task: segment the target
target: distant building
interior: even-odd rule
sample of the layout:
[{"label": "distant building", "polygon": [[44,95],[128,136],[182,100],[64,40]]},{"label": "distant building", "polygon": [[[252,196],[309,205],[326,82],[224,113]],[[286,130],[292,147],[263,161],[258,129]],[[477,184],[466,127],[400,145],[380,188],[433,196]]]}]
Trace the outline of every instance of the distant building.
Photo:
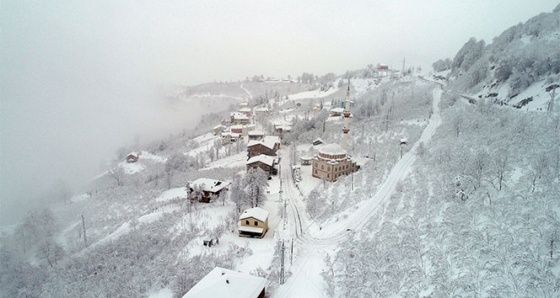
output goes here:
[{"label": "distant building", "polygon": [[336,107],[338,108],[332,108],[330,111],[330,116],[333,117],[338,117],[342,116],[343,112],[344,112],[344,108]]},{"label": "distant building", "polygon": [[322,139],[320,138],[316,138],[318,139],[313,140],[312,145],[316,146],[320,145],[324,143]]},{"label": "distant building", "polygon": [[255,207],[246,210],[241,214],[238,228],[239,232],[239,236],[244,237],[254,237],[263,238],[268,230],[268,222],[269,212],[259,207]]},{"label": "distant building", "polygon": [[213,134],[216,136],[223,132],[224,132],[224,131],[226,127],[223,125],[218,125],[213,128]]},{"label": "distant building", "polygon": [[270,114],[270,112],[268,108],[264,107],[260,107],[258,108],[254,108],[254,114],[257,116],[262,115],[266,115]]},{"label": "distant building", "polygon": [[226,297],[247,298],[265,298],[265,289],[268,283],[268,281],[264,278],[251,275],[219,267],[215,267],[185,294],[182,298],[196,298],[219,297],[228,298]]},{"label": "distant building", "polygon": [[[227,191],[229,186],[228,182],[213,179],[205,178],[200,178],[196,180],[188,183],[189,191],[191,195],[190,199],[197,199],[201,202],[209,203],[213,197],[218,197],[223,191]],[[200,194],[195,193],[198,188],[202,192],[200,198],[196,197]]]},{"label": "distant building", "polygon": [[329,145],[324,145],[319,148],[319,154],[315,155],[313,159],[312,176],[317,178],[324,179],[330,182],[336,181],[338,177],[350,174],[358,170],[359,166],[349,157],[344,149],[338,144],[327,144]]},{"label": "distant building", "polygon": [[246,125],[250,123],[250,118],[244,114],[239,112],[232,112],[231,115],[231,123],[233,123],[235,125]]},{"label": "distant building", "polygon": [[262,131],[258,130],[248,131],[248,139],[251,140],[257,141],[263,139],[265,135],[266,134]]},{"label": "distant building", "polygon": [[239,109],[239,112],[243,114],[247,117],[251,118],[253,114],[251,109],[252,108],[246,107]]},{"label": "distant building", "polygon": [[225,145],[233,143],[238,141],[240,137],[240,134],[236,133],[229,132],[221,133],[222,145]]},{"label": "distant building", "polygon": [[139,159],[140,153],[136,152],[130,152],[126,157],[126,161],[129,163],[134,163],[138,161]]}]

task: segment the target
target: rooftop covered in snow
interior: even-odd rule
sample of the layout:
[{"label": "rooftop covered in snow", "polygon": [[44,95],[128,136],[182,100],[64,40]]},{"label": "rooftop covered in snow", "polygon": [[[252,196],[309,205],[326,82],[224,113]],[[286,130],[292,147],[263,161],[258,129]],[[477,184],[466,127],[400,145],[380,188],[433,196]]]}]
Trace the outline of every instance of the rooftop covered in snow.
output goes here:
[{"label": "rooftop covered in snow", "polygon": [[182,297],[184,298],[207,297],[241,298],[244,297],[256,298],[264,291],[267,281],[265,278],[255,276],[219,267],[216,267],[211,271]]},{"label": "rooftop covered in snow", "polygon": [[247,165],[252,164],[256,162],[261,162],[269,166],[273,166],[274,164],[274,157],[268,156],[269,155],[260,154],[262,155],[255,156],[249,159],[246,163]]},{"label": "rooftop covered in snow", "polygon": [[269,212],[259,207],[255,207],[246,210],[241,214],[240,219],[241,220],[251,217],[263,222],[266,221],[269,215]]},{"label": "rooftop covered in snow", "polygon": [[317,149],[318,150],[320,154],[335,155],[345,155],[348,153],[338,144],[333,143],[331,144],[326,144]]},{"label": "rooftop covered in snow", "polygon": [[212,192],[217,192],[228,186],[229,184],[228,182],[207,178],[200,178],[196,180],[191,182],[190,183],[190,187],[194,187],[196,185],[201,187],[203,191]]}]

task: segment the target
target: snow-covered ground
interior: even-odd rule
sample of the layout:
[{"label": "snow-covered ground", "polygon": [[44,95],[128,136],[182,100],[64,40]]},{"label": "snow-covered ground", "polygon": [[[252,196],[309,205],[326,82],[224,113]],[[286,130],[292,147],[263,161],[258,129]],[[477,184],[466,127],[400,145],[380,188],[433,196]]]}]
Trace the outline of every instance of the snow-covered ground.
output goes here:
[{"label": "snow-covered ground", "polygon": [[312,99],[317,99],[326,97],[339,91],[339,89],[335,87],[334,87],[322,92],[320,89],[309,91],[292,94],[288,96],[289,100],[293,100]]},{"label": "snow-covered ground", "polygon": [[[368,200],[361,203],[353,209],[350,214],[339,216],[334,220],[329,221],[320,225],[314,224],[307,219],[303,210],[299,212],[299,226],[293,226],[293,234],[301,244],[299,252],[296,258],[296,263],[291,270],[293,274],[284,285],[280,286],[273,297],[293,297],[299,293],[305,293],[305,297],[322,297],[326,296],[324,283],[321,274],[325,269],[324,261],[327,254],[336,250],[338,246],[345,244],[347,234],[360,229],[367,223],[379,206],[391,196],[398,182],[403,180],[409,173],[416,158],[415,149],[420,142],[428,142],[434,134],[441,121],[439,114],[439,104],[442,92],[441,88],[435,88],[433,94],[433,106],[434,112],[419,141],[413,145],[412,149],[402,157],[392,170],[390,174],[376,193]],[[290,212],[296,212],[302,208],[301,196],[296,195],[289,198],[293,207]]]}]

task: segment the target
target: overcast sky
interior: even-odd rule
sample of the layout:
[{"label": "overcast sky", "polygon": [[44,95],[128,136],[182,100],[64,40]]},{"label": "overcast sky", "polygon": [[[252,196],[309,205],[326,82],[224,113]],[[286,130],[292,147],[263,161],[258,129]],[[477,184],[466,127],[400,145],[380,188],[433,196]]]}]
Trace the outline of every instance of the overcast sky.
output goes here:
[{"label": "overcast sky", "polygon": [[[167,116],[156,101],[154,86],[176,83],[190,85],[206,82],[237,80],[261,74],[280,77],[308,72],[320,75],[330,72],[341,74],[348,70],[363,68],[368,64],[384,63],[400,68],[405,57],[407,64],[426,67],[439,58],[451,58],[471,36],[491,42],[492,38],[511,26],[525,21],[541,12],[550,12],[559,2],[550,0],[459,0],[283,1],[35,1],[1,0],[0,9],[1,56],[0,157],[0,217],[29,197],[32,190],[39,191],[39,186],[60,178],[69,179],[91,175],[93,165],[98,165],[100,159],[119,146],[130,142],[133,136],[153,128]],[[169,135],[168,127],[160,128],[163,136]]]}]

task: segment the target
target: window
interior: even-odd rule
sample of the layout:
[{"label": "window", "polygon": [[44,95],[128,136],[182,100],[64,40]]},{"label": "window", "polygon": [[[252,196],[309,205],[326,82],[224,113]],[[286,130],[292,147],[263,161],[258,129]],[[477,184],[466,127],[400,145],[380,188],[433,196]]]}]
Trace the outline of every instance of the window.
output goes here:
[{"label": "window", "polygon": [[245,223],[246,225],[250,225],[249,220],[246,220]]},{"label": "window", "polygon": [[257,226],[258,226],[258,222],[256,221],[254,221],[254,225]]}]

